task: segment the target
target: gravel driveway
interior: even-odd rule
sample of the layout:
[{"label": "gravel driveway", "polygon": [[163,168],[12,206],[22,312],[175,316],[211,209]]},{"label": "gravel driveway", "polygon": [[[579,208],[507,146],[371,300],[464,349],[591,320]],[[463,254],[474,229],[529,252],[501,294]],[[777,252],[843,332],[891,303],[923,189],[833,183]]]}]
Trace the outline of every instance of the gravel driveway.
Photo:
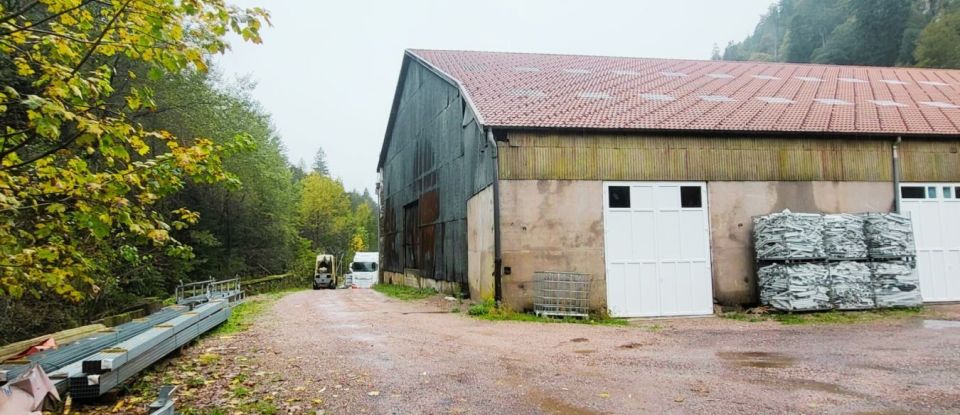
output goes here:
[{"label": "gravel driveway", "polygon": [[[603,327],[579,325],[481,321],[449,312],[450,304],[443,301],[400,302],[370,290],[303,291],[281,298],[242,338],[258,365],[284,374],[280,388],[304,390],[329,413],[428,413],[594,414],[683,413],[960,413],[960,322],[912,319],[849,325],[785,326],[775,322],[750,323],[716,318],[640,321],[629,327]],[[960,305],[936,310],[946,319],[960,320]]]}]

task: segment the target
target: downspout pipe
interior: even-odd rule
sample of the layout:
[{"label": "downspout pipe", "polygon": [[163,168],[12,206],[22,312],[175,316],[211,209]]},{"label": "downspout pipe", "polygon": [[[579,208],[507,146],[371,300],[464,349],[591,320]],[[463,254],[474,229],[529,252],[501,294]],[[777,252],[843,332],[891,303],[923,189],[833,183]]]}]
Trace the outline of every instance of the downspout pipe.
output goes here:
[{"label": "downspout pipe", "polygon": [[499,176],[498,149],[493,130],[487,128],[486,135],[488,143],[492,150],[493,176],[492,188],[493,192],[494,261],[494,295],[495,301],[499,304],[502,300],[502,260],[501,243],[500,220],[500,199]]},{"label": "downspout pipe", "polygon": [[902,141],[902,137],[898,135],[892,146],[893,180],[893,188],[895,199],[895,213],[901,213],[901,198],[900,185],[901,167],[899,155],[899,147]]}]

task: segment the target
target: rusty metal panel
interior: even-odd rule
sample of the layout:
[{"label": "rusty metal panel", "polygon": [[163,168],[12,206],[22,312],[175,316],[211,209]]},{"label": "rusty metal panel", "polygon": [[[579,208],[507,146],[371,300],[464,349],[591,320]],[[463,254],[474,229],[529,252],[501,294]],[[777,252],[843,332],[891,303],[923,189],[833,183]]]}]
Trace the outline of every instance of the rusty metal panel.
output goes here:
[{"label": "rusty metal panel", "polygon": [[[501,145],[499,173],[503,179],[616,180],[714,180],[853,181],[888,181],[892,179],[891,150],[892,141],[866,138],[848,139],[804,139],[782,138],[663,136],[647,135],[518,133],[509,134],[507,143]],[[919,158],[943,165],[953,159],[949,157],[925,155]],[[943,176],[943,168],[935,173]]]},{"label": "rusty metal panel", "polygon": [[[466,209],[467,199],[492,183],[494,164],[485,137],[456,88],[415,62],[404,62],[401,93],[390,139],[382,167],[382,189],[383,217],[381,225],[383,270],[402,274],[406,268],[415,268],[420,276],[466,284]],[[405,217],[403,207],[415,205],[418,209],[415,216]],[[408,248],[416,252],[415,258],[405,255]]]}]

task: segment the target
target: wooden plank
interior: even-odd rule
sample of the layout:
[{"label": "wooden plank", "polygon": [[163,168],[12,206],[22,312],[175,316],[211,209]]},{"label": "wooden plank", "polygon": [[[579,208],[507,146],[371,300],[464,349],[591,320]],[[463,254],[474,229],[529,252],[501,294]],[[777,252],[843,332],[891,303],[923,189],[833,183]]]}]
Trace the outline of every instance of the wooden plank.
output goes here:
[{"label": "wooden plank", "polygon": [[0,361],[5,361],[21,353],[32,346],[40,343],[52,337],[59,346],[69,343],[92,333],[107,328],[102,324],[92,324],[37,337],[13,343],[0,347]]}]

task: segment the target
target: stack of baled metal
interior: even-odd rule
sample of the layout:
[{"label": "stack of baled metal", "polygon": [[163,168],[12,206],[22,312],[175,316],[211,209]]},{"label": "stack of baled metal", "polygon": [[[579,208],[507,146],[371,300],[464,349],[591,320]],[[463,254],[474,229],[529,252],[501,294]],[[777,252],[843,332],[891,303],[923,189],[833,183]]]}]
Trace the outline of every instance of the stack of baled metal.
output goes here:
[{"label": "stack of baled metal", "polygon": [[918,278],[911,263],[904,261],[886,261],[870,263],[873,279],[876,306],[881,308],[898,307],[915,307],[922,304]]},{"label": "stack of baled metal", "polygon": [[866,259],[868,251],[864,228],[864,216],[849,214],[828,214],[823,216],[823,240],[825,256],[831,259],[840,259],[857,260]]},{"label": "stack of baled metal", "polygon": [[922,305],[918,276],[914,271],[915,265],[914,260],[916,251],[911,217],[894,213],[872,213],[865,215],[865,232],[871,264],[874,294],[876,306],[881,308],[898,307],[913,307]]},{"label": "stack of baled metal", "polygon": [[843,310],[873,309],[876,305],[874,298],[874,288],[871,270],[865,262],[843,261],[829,263],[829,270],[830,302],[834,308]]},{"label": "stack of baled metal", "polygon": [[759,275],[762,303],[782,311],[804,311],[827,310],[832,308],[831,299],[829,295],[830,286],[828,282],[829,272],[825,265],[814,263],[782,263],[765,266],[759,270]]},{"label": "stack of baled metal", "polygon": [[912,257],[916,252],[911,219],[907,216],[894,213],[871,213],[865,215],[865,224],[864,229],[870,257],[876,259]]},{"label": "stack of baled metal", "polygon": [[754,218],[754,237],[757,260],[768,261],[821,258],[825,256],[823,249],[823,235],[824,225],[823,216],[818,214],[793,213],[788,210],[782,212]]},{"label": "stack of baled metal", "polygon": [[913,271],[915,250],[911,221],[908,216],[888,213],[871,213],[862,215],[832,214],[827,215],[796,213],[785,211],[753,219],[761,303],[781,311],[812,311],[830,309],[853,310],[875,308],[917,306],[921,304],[918,279]]}]

